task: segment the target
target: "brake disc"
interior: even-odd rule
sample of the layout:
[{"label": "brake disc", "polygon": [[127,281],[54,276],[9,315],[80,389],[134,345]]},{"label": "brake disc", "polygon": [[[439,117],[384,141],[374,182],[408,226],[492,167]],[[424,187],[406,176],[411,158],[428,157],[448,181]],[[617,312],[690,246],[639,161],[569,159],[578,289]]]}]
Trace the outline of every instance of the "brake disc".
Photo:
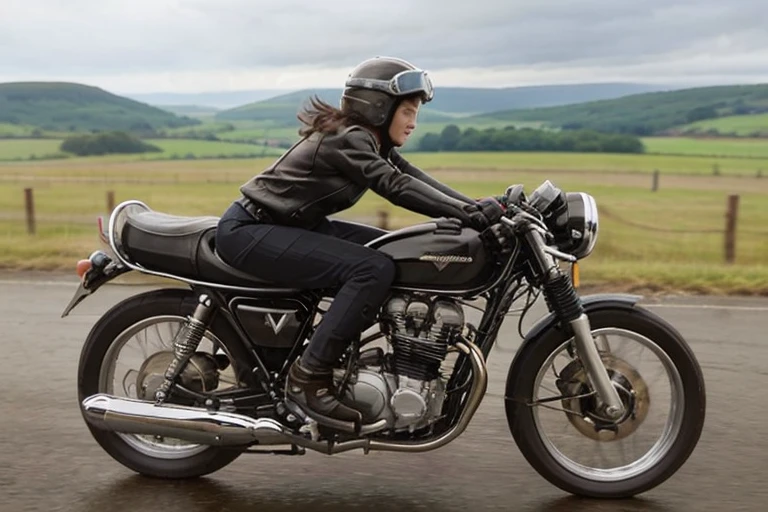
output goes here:
[{"label": "brake disc", "polygon": [[597,396],[593,392],[588,376],[581,362],[577,359],[570,362],[560,373],[557,385],[564,398],[562,404],[570,423],[583,435],[597,441],[614,441],[626,438],[637,430],[646,418],[650,405],[650,398],[647,384],[637,370],[624,360],[607,353],[600,355],[612,383],[616,389],[626,411],[620,418],[613,420],[606,417],[599,412]]}]

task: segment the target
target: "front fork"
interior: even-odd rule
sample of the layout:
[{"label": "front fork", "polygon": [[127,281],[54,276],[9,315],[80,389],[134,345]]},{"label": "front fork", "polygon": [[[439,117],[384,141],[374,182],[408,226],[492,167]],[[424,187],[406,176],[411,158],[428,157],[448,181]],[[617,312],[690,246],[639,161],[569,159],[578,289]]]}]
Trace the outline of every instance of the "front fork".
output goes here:
[{"label": "front fork", "polygon": [[601,359],[591,331],[590,323],[571,281],[561,270],[553,254],[558,252],[548,248],[542,234],[532,229],[526,232],[525,236],[543,273],[543,289],[548,305],[559,320],[569,323],[573,332],[576,351],[583,364],[592,386],[596,391],[603,413],[610,419],[615,419],[624,415],[624,406]]}]

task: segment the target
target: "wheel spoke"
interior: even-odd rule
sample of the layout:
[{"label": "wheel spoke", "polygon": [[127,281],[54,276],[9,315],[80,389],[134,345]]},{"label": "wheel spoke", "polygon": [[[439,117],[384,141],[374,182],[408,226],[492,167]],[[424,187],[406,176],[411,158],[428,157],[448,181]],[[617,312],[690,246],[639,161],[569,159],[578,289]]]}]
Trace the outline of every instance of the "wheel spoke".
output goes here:
[{"label": "wheel spoke", "polygon": [[[682,394],[682,381],[676,368],[667,355],[651,340],[634,332],[616,328],[608,328],[592,331],[604,364],[612,375],[612,380],[631,414],[610,425],[594,408],[596,402],[589,379],[580,363],[569,358],[567,352],[570,340],[560,345],[543,364],[535,381],[534,396],[538,398],[533,410],[536,427],[547,450],[559,464],[575,474],[591,480],[621,480],[640,474],[661,460],[667,453],[679,432],[683,407],[664,406],[664,402],[682,404],[685,398]],[[568,391],[553,391],[550,376],[554,371],[554,362],[563,356],[567,362],[559,372]],[[550,403],[559,398],[563,403]],[[580,394],[579,389],[592,391]],[[659,378],[666,374],[668,379]]]},{"label": "wheel spoke", "polygon": [[[124,332],[113,341],[104,358],[100,378],[99,392],[112,394],[119,389],[126,397],[139,398],[137,385],[140,377],[139,366],[149,374],[150,381],[143,380],[145,385],[155,386],[162,377],[166,364],[162,358],[145,368],[147,360],[160,354],[167,354],[173,347],[173,341],[180,331],[185,319],[180,316],[167,315],[148,318],[136,324]],[[176,459],[189,457],[211,448],[206,445],[199,445],[176,439],[164,437],[130,434],[117,434],[128,444],[142,454],[161,459]],[[208,332],[203,340],[212,346],[225,346]],[[219,382],[237,387],[238,383],[236,378],[220,378]],[[152,386],[147,391],[152,394]],[[233,376],[237,374],[232,367]]]}]

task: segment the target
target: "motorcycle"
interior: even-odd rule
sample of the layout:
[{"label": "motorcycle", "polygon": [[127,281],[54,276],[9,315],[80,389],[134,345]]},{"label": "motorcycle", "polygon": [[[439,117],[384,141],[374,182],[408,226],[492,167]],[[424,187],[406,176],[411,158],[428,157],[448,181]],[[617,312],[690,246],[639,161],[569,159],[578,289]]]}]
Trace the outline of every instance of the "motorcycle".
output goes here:
[{"label": "motorcycle", "polygon": [[[578,295],[578,262],[592,253],[598,236],[598,210],[593,196],[582,192],[564,192],[547,180],[527,197],[521,185],[512,185],[504,192],[505,214],[499,223],[481,233],[450,219],[434,219],[388,233],[366,244],[389,255],[397,265],[397,277],[376,319],[339,360],[333,379],[342,402],[361,411],[365,423],[357,430],[321,426],[284,396],[288,366],[300,355],[335,291],[291,289],[238,271],[219,258],[214,246],[217,217],[182,217],[159,212],[136,200],[124,201],[112,211],[104,238],[110,249],[96,251],[76,265],[81,281],[62,317],[106,283],[130,271],[173,280],[174,284],[131,296],[108,310],[91,328],[82,350],[78,371],[78,393],[83,419],[96,441],[114,460],[143,475],[165,478],[193,478],[219,470],[246,452],[299,455],[309,450],[332,455],[352,450],[415,453],[442,448],[464,432],[485,395],[488,378],[486,363],[505,317],[517,311],[522,342],[509,368],[504,401],[509,430],[525,459],[544,478],[567,493],[611,499],[636,495],[660,485],[682,466],[698,443],[705,416],[705,389],[701,369],[690,347],[671,324],[639,305],[640,296],[618,294]],[[541,293],[550,312],[523,334],[522,320]],[[480,318],[476,325],[469,319],[474,309]]]}]

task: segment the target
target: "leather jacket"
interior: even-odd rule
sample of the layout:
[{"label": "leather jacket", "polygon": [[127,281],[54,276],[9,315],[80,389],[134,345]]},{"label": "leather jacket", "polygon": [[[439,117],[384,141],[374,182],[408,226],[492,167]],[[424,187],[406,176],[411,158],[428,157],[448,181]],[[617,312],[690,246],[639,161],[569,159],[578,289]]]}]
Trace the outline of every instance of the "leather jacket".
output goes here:
[{"label": "leather jacket", "polygon": [[275,223],[312,229],[326,217],[353,206],[369,188],[392,203],[414,212],[433,218],[442,217],[458,218],[463,224],[471,225],[470,211],[476,208],[476,202],[439,182],[409,163],[395,150],[390,151],[388,160],[380,156],[377,141],[373,134],[361,126],[351,126],[333,134],[314,133],[300,140],[270,167],[241,186],[241,203],[246,204],[248,200],[265,209]]}]

